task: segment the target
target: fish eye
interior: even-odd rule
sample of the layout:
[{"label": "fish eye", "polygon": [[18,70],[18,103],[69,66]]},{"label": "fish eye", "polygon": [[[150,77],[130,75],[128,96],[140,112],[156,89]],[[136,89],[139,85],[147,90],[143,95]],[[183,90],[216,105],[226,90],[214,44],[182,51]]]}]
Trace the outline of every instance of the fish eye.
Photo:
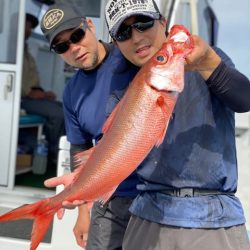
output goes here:
[{"label": "fish eye", "polygon": [[157,56],[157,61],[162,62],[163,62],[165,58],[161,55],[159,56]]},{"label": "fish eye", "polygon": [[167,57],[163,55],[159,55],[155,57],[157,58],[156,59],[158,63],[162,63],[162,64],[167,62]]}]

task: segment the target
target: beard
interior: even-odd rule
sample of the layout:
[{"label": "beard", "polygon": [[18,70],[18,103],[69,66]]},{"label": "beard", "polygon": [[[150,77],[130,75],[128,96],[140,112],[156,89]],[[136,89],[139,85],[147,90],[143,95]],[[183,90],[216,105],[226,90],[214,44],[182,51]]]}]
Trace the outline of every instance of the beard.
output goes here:
[{"label": "beard", "polygon": [[85,71],[87,71],[95,69],[99,64],[99,57],[97,51],[94,53],[93,53],[90,59],[90,62],[82,64],[81,67],[78,67]]}]

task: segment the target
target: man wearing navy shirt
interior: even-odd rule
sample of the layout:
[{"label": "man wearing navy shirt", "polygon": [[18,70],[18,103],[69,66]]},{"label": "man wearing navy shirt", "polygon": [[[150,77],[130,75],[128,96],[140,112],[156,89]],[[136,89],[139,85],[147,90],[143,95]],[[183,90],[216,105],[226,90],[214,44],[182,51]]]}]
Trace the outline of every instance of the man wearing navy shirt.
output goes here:
[{"label": "man wearing navy shirt", "polygon": [[[59,4],[50,7],[43,17],[41,24],[42,31],[49,42],[51,50],[59,54],[64,61],[78,69],[75,74],[66,85],[63,96],[63,101],[66,131],[68,141],[71,143],[71,161],[77,152],[89,149],[102,137],[102,127],[106,119],[106,107],[109,96],[115,89],[119,90],[125,88],[133,78],[137,71],[137,67],[131,66],[129,62],[122,56],[120,52],[114,45],[105,43],[96,39],[95,28],[91,20],[79,15],[67,5]],[[74,228],[74,232],[78,245],[85,247],[87,238],[88,238],[86,249],[91,250],[120,250],[124,234],[130,215],[128,209],[133,199],[138,193],[136,189],[136,185],[139,181],[135,173],[129,177],[120,185],[107,203],[103,206],[98,202],[94,203],[91,213],[91,219],[90,228],[88,231],[89,215],[86,205],[80,206],[78,218]],[[72,172],[76,167],[76,163],[72,161]]]},{"label": "man wearing navy shirt", "polygon": [[[138,168],[137,173],[142,183],[137,186],[140,192],[133,202],[130,208],[132,214],[124,237],[123,250],[226,250],[250,250],[245,225],[245,219],[243,209],[239,200],[235,195],[237,188],[237,164],[235,138],[234,112],[246,112],[250,110],[250,83],[248,79],[235,69],[231,59],[220,49],[210,47],[199,37],[193,36],[195,45],[191,54],[187,56],[186,61],[185,86],[183,91],[179,96],[162,145],[153,149]],[[110,34],[116,44],[127,59],[137,66],[141,66],[145,63],[159,50],[166,39],[166,20],[162,16],[153,0],[135,1],[123,1],[109,0],[106,6],[106,18]],[[122,97],[116,93],[116,100],[112,98],[113,106]]]},{"label": "man wearing navy shirt", "polygon": [[[237,163],[235,143],[235,137],[234,112],[246,112],[250,110],[250,82],[246,77],[236,70],[230,58],[220,49],[212,48],[197,36],[193,36],[195,45],[191,54],[187,56],[186,61],[185,86],[183,91],[179,96],[162,145],[153,149],[138,168],[137,172],[142,183],[136,185],[140,191],[130,207],[132,215],[125,234],[122,250],[224,250],[250,250],[245,225],[245,219],[243,209],[239,200],[235,195],[237,188]],[[110,35],[125,57],[132,63],[140,67],[150,59],[161,47],[166,40],[166,20],[162,16],[153,0],[133,1],[127,0],[121,1],[109,0],[106,7],[106,17]],[[108,104],[110,111],[122,96],[123,91],[115,91],[112,95]]]}]

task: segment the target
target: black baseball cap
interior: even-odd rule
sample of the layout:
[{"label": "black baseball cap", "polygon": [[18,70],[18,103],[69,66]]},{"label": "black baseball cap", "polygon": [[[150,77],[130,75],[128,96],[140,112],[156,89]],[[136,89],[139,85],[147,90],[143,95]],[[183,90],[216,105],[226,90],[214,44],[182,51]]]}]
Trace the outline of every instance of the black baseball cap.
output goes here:
[{"label": "black baseball cap", "polygon": [[26,21],[29,21],[32,25],[33,30],[38,24],[40,22],[38,21],[37,17],[36,17],[33,15],[29,13],[26,13]]},{"label": "black baseball cap", "polygon": [[50,6],[50,7],[46,12],[42,18],[40,26],[41,26],[41,29],[49,43],[51,48],[54,38],[61,32],[69,29],[73,29],[79,26],[82,22],[84,17],[80,16],[72,7],[66,4],[57,4]]}]

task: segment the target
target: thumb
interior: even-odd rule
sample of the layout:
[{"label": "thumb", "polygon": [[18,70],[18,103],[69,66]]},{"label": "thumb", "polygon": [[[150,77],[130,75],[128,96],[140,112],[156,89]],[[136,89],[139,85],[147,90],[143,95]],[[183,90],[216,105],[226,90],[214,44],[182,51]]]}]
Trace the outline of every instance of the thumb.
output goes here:
[{"label": "thumb", "polygon": [[57,213],[57,217],[60,221],[63,217],[65,212],[65,210],[66,209],[62,208],[58,210]]},{"label": "thumb", "polygon": [[65,184],[65,180],[64,176],[60,176],[62,177],[55,177],[48,179],[44,181],[44,185],[47,187],[55,187],[59,185]]}]

